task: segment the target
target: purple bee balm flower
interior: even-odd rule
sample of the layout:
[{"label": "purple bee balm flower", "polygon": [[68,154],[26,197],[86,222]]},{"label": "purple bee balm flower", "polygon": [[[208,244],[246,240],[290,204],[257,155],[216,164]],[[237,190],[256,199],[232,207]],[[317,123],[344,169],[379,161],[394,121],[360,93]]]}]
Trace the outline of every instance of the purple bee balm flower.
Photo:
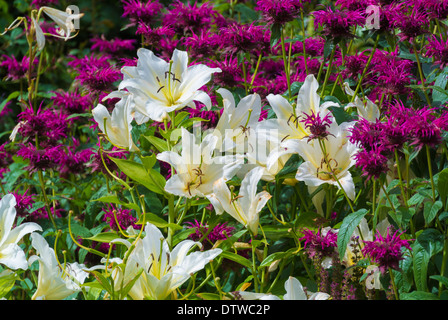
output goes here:
[{"label": "purple bee balm flower", "polygon": [[426,10],[428,14],[431,18],[441,20],[445,20],[448,15],[448,1],[444,0],[415,0],[418,4],[420,6]]},{"label": "purple bee balm flower", "polygon": [[163,26],[169,26],[175,30],[176,34],[183,36],[199,33],[204,30],[209,30],[214,22],[215,18],[219,15],[217,11],[214,10],[212,4],[208,2],[205,2],[199,6],[197,0],[194,4],[184,3],[180,1],[174,1],[168,11],[163,17]]},{"label": "purple bee balm flower", "polygon": [[5,173],[9,171],[9,165],[13,162],[12,155],[9,151],[4,148],[7,146],[7,142],[6,142],[1,145],[0,146],[0,179],[3,179]]},{"label": "purple bee balm flower", "polygon": [[67,124],[66,117],[62,112],[58,112],[54,109],[51,108],[43,109],[40,106],[36,113],[32,108],[28,108],[19,114],[18,117],[20,121],[18,131],[22,137],[34,142],[37,136],[40,146],[56,145],[60,139],[67,137]]},{"label": "purple bee balm flower", "polygon": [[444,69],[448,64],[448,40],[443,40],[443,38],[438,38],[437,36],[433,35],[428,39],[428,43],[426,46],[427,50],[425,56],[430,57],[434,59],[434,63],[440,66],[440,69]]},{"label": "purple bee balm flower", "polygon": [[327,38],[331,39],[335,39],[337,41],[344,38],[352,38],[354,35],[351,29],[355,26],[362,26],[365,22],[365,18],[360,11],[355,11],[343,10],[335,9],[334,11],[329,7],[324,10],[319,10],[312,13],[315,18],[316,27],[323,26],[323,33]]},{"label": "purple bee balm flower", "polygon": [[417,149],[421,149],[426,145],[433,147],[437,146],[443,141],[442,132],[447,130],[448,126],[448,111],[443,111],[440,115],[436,113],[435,108],[425,107],[416,111],[412,117],[408,118],[405,124],[408,127],[411,134],[411,145],[415,145]]},{"label": "purple bee balm flower", "polygon": [[244,24],[234,23],[226,27],[220,28],[219,35],[221,39],[221,47],[224,51],[224,53],[229,53],[234,54],[240,52],[247,52],[252,53],[257,56],[261,52],[269,52],[270,48],[270,31],[265,25]]},{"label": "purple bee balm flower", "polygon": [[62,111],[68,114],[83,113],[87,112],[92,105],[93,101],[91,95],[82,95],[76,90],[72,92],[66,92],[61,90],[61,91],[52,92],[56,95],[50,98],[53,101],[53,105],[59,107],[61,111]]},{"label": "purple bee balm flower", "polygon": [[207,30],[201,30],[201,32],[197,34],[193,33],[190,37],[186,37],[183,42],[188,52],[190,57],[195,58],[205,58],[214,56],[218,52],[219,44],[220,40],[218,35]]},{"label": "purple bee balm flower", "polygon": [[255,10],[260,11],[262,14],[264,19],[268,25],[274,24],[281,25],[293,20],[300,14],[300,10],[302,7],[302,0],[258,0],[256,4]]},{"label": "purple bee balm flower", "polygon": [[142,22],[146,24],[150,24],[154,22],[159,14],[163,8],[163,4],[160,4],[158,0],[149,0],[145,3],[141,1],[137,0],[122,0],[123,6],[123,17],[130,19],[131,25],[135,25],[139,22]]},{"label": "purple bee balm flower", "polygon": [[80,143],[74,139],[75,144],[66,148],[64,157],[61,158],[60,167],[60,173],[62,177],[66,177],[69,173],[74,174],[81,174],[85,171],[87,164],[90,160],[91,156],[93,155],[93,151],[90,149],[77,150]]},{"label": "purple bee balm flower", "polygon": [[[21,61],[17,60],[14,55],[9,56],[7,55],[2,55],[0,66],[1,67],[6,69],[6,80],[18,80],[26,78],[30,65],[30,60],[28,56],[24,56]],[[38,64],[38,60],[36,57],[33,62],[34,66]]]},{"label": "purple bee balm flower", "polygon": [[401,239],[399,238],[403,233],[398,234],[398,231],[395,231],[392,235],[388,227],[388,231],[386,237],[383,237],[378,231],[374,241],[364,241],[364,246],[362,250],[363,254],[369,256],[373,261],[379,265],[379,269],[383,274],[390,268],[395,270],[399,270],[399,262],[404,259],[403,255],[404,255],[403,249],[405,248],[411,250],[409,240]]},{"label": "purple bee balm flower", "polygon": [[[140,229],[140,226],[135,224],[137,222],[137,218],[134,217],[131,210],[123,208],[116,208],[112,205],[108,205],[108,207],[101,210],[105,213],[102,221],[107,222],[112,230],[119,231],[119,227],[124,230],[131,226],[135,229]],[[118,225],[117,223],[118,220]]]},{"label": "purple bee balm flower", "polygon": [[217,240],[225,240],[229,238],[234,232],[235,228],[228,226],[226,222],[222,223],[218,223],[208,234],[209,227],[207,224],[203,224],[195,219],[194,222],[186,222],[188,229],[194,229],[194,233],[190,234],[188,237],[194,241],[199,241],[208,233],[204,240],[206,245],[208,241],[210,245],[214,244]]},{"label": "purple bee balm flower", "polygon": [[408,93],[411,80],[413,76],[412,69],[415,64],[411,61],[398,57],[398,51],[389,53],[381,50],[376,50],[370,66],[370,71],[366,80],[367,84],[373,85],[375,94],[382,95],[399,95]]},{"label": "purple bee balm flower", "polygon": [[389,171],[388,164],[387,165],[388,159],[382,152],[382,148],[375,145],[372,149],[368,150],[360,150],[354,157],[356,161],[356,167],[361,168],[363,176],[366,176],[368,180],[372,178],[377,179],[379,178],[381,174],[386,173]]},{"label": "purple bee balm flower", "polygon": [[32,0],[31,5],[32,6],[36,6],[34,7],[39,8],[45,6],[53,6],[58,4],[58,0]]},{"label": "purple bee balm flower", "polygon": [[138,35],[143,35],[144,39],[144,44],[148,46],[157,47],[161,43],[162,39],[166,38],[170,38],[175,35],[175,31],[169,26],[162,26],[155,28],[151,28],[148,24],[139,23],[136,33]]},{"label": "purple bee balm flower", "polygon": [[91,50],[94,51],[96,50],[103,53],[108,53],[113,55],[118,54],[124,51],[130,51],[135,49],[135,45],[136,41],[135,39],[121,39],[116,37],[108,41],[103,34],[101,37],[97,37],[90,40],[93,44],[91,47]]},{"label": "purple bee balm flower", "polygon": [[305,128],[309,130],[310,134],[308,137],[308,141],[315,139],[327,139],[328,135],[332,135],[327,129],[329,128],[332,122],[330,118],[330,113],[327,113],[323,119],[317,112],[317,114],[312,110],[310,115],[304,113],[304,119],[299,121],[304,122]]},{"label": "purple bee balm flower", "polygon": [[89,91],[100,92],[111,90],[113,83],[121,79],[122,75],[119,69],[118,69],[108,61],[109,56],[97,56],[91,55],[80,59],[76,58],[67,64],[72,67],[73,67],[78,74],[75,78],[83,85],[86,86]]},{"label": "purple bee balm flower", "polygon": [[241,85],[244,80],[242,74],[241,67],[238,63],[237,57],[233,55],[227,55],[222,59],[210,60],[206,61],[208,66],[214,68],[221,68],[222,72],[214,74],[213,78],[213,82],[217,85],[224,87],[235,87]]},{"label": "purple bee balm flower", "polygon": [[33,196],[28,194],[29,189],[28,191],[27,189],[23,194],[21,194],[17,192],[13,192],[13,194],[16,200],[16,207],[17,214],[18,216],[26,218],[28,216],[33,204],[34,204]]},{"label": "purple bee balm flower", "polygon": [[389,14],[389,18],[393,26],[400,29],[401,32],[398,35],[401,41],[412,41],[418,36],[423,34],[427,32],[426,28],[430,23],[427,13],[417,8],[413,7],[411,12],[409,12],[410,8],[404,3],[391,7]]},{"label": "purple bee balm flower", "polygon": [[[126,159],[128,152],[117,148],[113,147],[111,151],[103,151],[104,162],[110,172],[114,172],[118,169],[117,165],[108,157],[112,157],[122,159]],[[109,174],[103,163],[99,149],[94,152],[92,151],[93,155],[90,162],[86,165],[91,168],[91,172],[100,172],[108,176]]]},{"label": "purple bee balm flower", "polygon": [[49,147],[42,149],[36,149],[32,143],[26,145],[21,143],[20,148],[17,152],[17,155],[25,159],[29,160],[29,164],[26,169],[31,172],[35,172],[39,170],[43,170],[44,171],[50,169],[56,169],[64,156],[64,152],[61,146]]},{"label": "purple bee balm flower", "polygon": [[325,257],[332,256],[337,246],[337,232],[331,229],[326,228],[324,229],[319,228],[317,231],[306,229],[302,230],[304,236],[298,240],[305,240],[304,247],[307,253],[310,258],[320,258]]}]

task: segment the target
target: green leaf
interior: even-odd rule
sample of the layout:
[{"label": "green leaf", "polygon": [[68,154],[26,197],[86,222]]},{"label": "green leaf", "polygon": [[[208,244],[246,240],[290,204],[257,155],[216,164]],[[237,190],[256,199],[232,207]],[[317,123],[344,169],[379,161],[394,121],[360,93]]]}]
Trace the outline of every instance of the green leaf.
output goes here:
[{"label": "green leaf", "polygon": [[85,240],[89,240],[104,243],[109,243],[114,240],[121,237],[118,236],[116,232],[103,232],[105,233],[100,233],[91,237],[85,238]]},{"label": "green leaf", "polygon": [[168,146],[166,141],[160,138],[153,136],[142,136],[145,138],[160,152],[168,151]]},{"label": "green leaf", "polygon": [[400,296],[400,300],[439,300],[438,296],[434,294],[428,292],[422,291],[412,291],[414,292],[406,293],[401,293]]},{"label": "green leaf", "polygon": [[443,284],[447,289],[448,287],[448,278],[444,276],[438,275],[433,275],[428,278],[430,278],[438,281]]},{"label": "green leaf", "polygon": [[273,253],[268,256],[261,262],[260,267],[267,267],[271,265],[274,261],[286,258],[290,256],[296,251],[297,251],[297,248],[292,248],[284,252],[277,252]]},{"label": "green leaf", "polygon": [[127,208],[137,210],[135,211],[140,212],[140,207],[133,203],[128,203],[121,200],[115,195],[110,195],[102,197],[96,199],[90,201],[97,201],[101,202],[118,204],[123,206]]},{"label": "green leaf", "polygon": [[196,295],[202,299],[205,300],[221,300],[220,296],[218,294],[212,293],[202,292],[204,293],[197,293]]},{"label": "green leaf", "polygon": [[341,262],[345,254],[346,249],[352,235],[355,229],[359,224],[363,217],[367,214],[368,210],[366,209],[362,209],[350,214],[343,219],[341,226],[338,232],[337,241],[338,249]]},{"label": "green leaf", "polygon": [[443,170],[438,174],[437,188],[442,202],[444,208],[446,208],[446,202],[448,194],[448,168],[447,168]]},{"label": "green leaf", "polygon": [[238,263],[248,268],[252,268],[252,262],[242,256],[232,252],[227,251],[223,251],[220,255],[221,256],[228,259]]},{"label": "green leaf", "polygon": [[158,172],[154,169],[147,170],[142,164],[129,160],[109,157],[112,161],[116,163],[118,167],[123,173],[136,182],[141,184],[151,191],[160,194],[165,194],[164,188],[166,181],[164,177]]},{"label": "green leaf", "polygon": [[178,230],[182,229],[182,226],[173,223],[169,223],[155,214],[151,213],[144,213],[146,214],[140,216],[139,220],[135,223],[137,224],[141,224],[149,222],[150,223],[154,224],[156,227],[161,228],[169,227]]},{"label": "green leaf", "polygon": [[0,278],[0,298],[4,297],[7,293],[8,294],[13,287],[15,283],[16,280],[20,278],[19,277],[17,274],[18,273],[10,272],[12,273],[8,273]]},{"label": "green leaf", "polygon": [[424,209],[424,216],[426,224],[427,224],[431,223],[434,218],[436,217],[437,213],[441,210],[443,206],[441,201],[439,200],[435,201],[437,202],[425,202]]}]

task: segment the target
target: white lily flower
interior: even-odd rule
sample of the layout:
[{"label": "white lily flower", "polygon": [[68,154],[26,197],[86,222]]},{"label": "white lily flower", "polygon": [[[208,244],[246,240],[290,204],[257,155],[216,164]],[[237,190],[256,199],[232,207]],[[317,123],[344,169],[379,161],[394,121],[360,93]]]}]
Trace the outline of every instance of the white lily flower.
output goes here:
[{"label": "white lily flower", "polygon": [[[262,126],[268,138],[279,140],[279,146],[272,151],[268,158],[267,164],[268,168],[276,164],[276,162],[282,155],[292,152],[287,148],[281,144],[289,140],[300,140],[309,136],[310,132],[304,125],[302,121],[305,115],[309,116],[312,114],[318,115],[322,118],[328,115],[329,119],[334,123],[334,119],[328,107],[339,106],[336,102],[328,101],[320,104],[320,97],[317,93],[318,83],[313,75],[308,75],[299,91],[296,106],[293,107],[283,96],[270,94],[266,97],[270,105],[274,111],[277,117],[276,119],[270,119],[263,121]],[[278,136],[271,134],[276,130],[278,131]]]},{"label": "white lily flower", "polygon": [[168,163],[172,165],[176,171],[166,183],[165,190],[172,194],[189,198],[196,196],[203,197],[207,196],[212,192],[214,182],[222,178],[226,181],[232,178],[240,168],[244,161],[243,156],[239,155],[233,156],[222,156],[212,157],[218,140],[216,136],[210,134],[206,136],[200,144],[195,143],[195,136],[189,132],[183,127],[181,140],[182,150],[180,156],[177,152],[171,151],[166,151],[158,154],[157,159]]},{"label": "white lily flower", "polygon": [[[221,151],[224,152],[236,149],[236,152],[242,154],[249,150],[254,149],[256,142],[251,139],[253,135],[254,129],[257,125],[261,114],[261,99],[259,95],[255,93],[242,98],[236,106],[234,97],[230,91],[223,88],[221,88],[216,91],[223,97],[223,111],[213,133],[219,137],[217,148]],[[253,146],[247,146],[249,142]]]},{"label": "white lily flower", "polygon": [[[345,109],[352,107],[356,107],[359,116],[371,122],[375,122],[376,120],[380,118],[380,111],[377,105],[372,102],[369,98],[365,97],[364,102],[357,96],[356,96],[353,103],[352,102],[346,105]],[[355,92],[352,90],[347,82],[345,82],[344,85],[345,90],[348,95],[353,96]]]},{"label": "white lily flower", "polygon": [[27,234],[37,231],[42,231],[42,228],[38,224],[31,222],[24,223],[14,228],[13,226],[16,216],[16,208],[15,210],[16,200],[13,194],[7,194],[0,200],[0,263],[11,269],[21,269],[26,270],[28,266],[25,254],[21,247],[17,243]]},{"label": "white lily flower", "polygon": [[148,222],[145,227],[145,237],[138,240],[127,262],[125,272],[125,282],[131,280],[139,270],[139,268],[143,268],[143,272],[128,294],[135,300],[149,299],[160,300],[167,298],[171,292],[172,292],[184,283],[195,273],[203,269],[207,263],[216,258],[223,251],[220,249],[213,249],[205,251],[197,251],[189,253],[192,248],[196,245],[201,246],[200,242],[195,242],[191,240],[185,240],[181,242],[171,251],[164,237],[158,228]]},{"label": "white lily flower", "polygon": [[326,183],[333,185],[340,189],[342,187],[350,199],[354,201],[355,195],[355,186],[349,169],[356,163],[354,156],[359,148],[350,142],[347,137],[348,128],[353,123],[345,123],[338,126],[333,126],[334,130],[330,131],[331,135],[328,136],[326,140],[322,140],[326,147],[326,154],[327,162],[323,151],[318,140],[313,140],[308,143],[306,139],[302,140],[288,140],[283,145],[287,148],[299,154],[305,160],[299,167],[296,176],[296,180],[305,182],[308,187],[315,188]]},{"label": "white lily flower", "polygon": [[240,298],[244,300],[327,300],[331,298],[329,294],[321,292],[311,293],[305,291],[302,285],[298,279],[290,276],[284,285],[286,292],[282,299],[275,295],[271,294],[244,292],[246,291],[239,291],[233,294],[236,297]]},{"label": "white lily flower", "polygon": [[147,120],[149,118],[156,121],[162,121],[169,118],[169,113],[187,106],[194,107],[194,101],[198,101],[204,103],[207,108],[211,109],[211,99],[204,91],[198,90],[203,86],[211,79],[211,75],[216,72],[221,72],[221,68],[211,68],[205,65],[199,64],[188,66],[188,56],[187,52],[175,49],[170,63],[158,57],[151,51],[147,49],[142,48],[137,51],[138,59],[137,67],[122,67],[123,79],[119,86],[119,90],[127,90],[132,93],[136,106],[136,110],[144,116],[136,118],[137,123]]},{"label": "white lily flower", "polygon": [[257,193],[257,186],[264,172],[263,168],[257,167],[247,173],[242,181],[238,196],[233,195],[226,183],[223,179],[218,180],[213,187],[213,193],[209,198],[216,211],[217,214],[221,214],[225,211],[251,231],[254,235],[258,235],[259,213],[271,197],[271,196],[268,192],[264,191]]},{"label": "white lily flower", "polygon": [[28,262],[30,266],[34,261],[39,261],[39,270],[37,290],[32,297],[32,300],[61,300],[81,290],[79,285],[83,283],[88,276],[88,273],[82,270],[84,266],[77,263],[67,263],[62,271],[56,259],[55,252],[48,244],[44,237],[36,233],[31,234],[32,244],[38,254],[31,257]]},{"label": "white lily flower", "polygon": [[126,149],[130,151],[139,151],[138,147],[133,142],[131,133],[132,129],[131,123],[133,119],[132,114],[132,108],[131,104],[132,100],[129,95],[124,95],[120,101],[116,103],[111,116],[104,105],[100,104],[91,111],[100,129],[107,137],[112,144],[120,148]]},{"label": "white lily flower", "polygon": [[57,31],[60,36],[66,40],[70,39],[73,32],[77,32],[75,26],[73,22],[83,17],[84,13],[78,13],[76,14],[72,13],[70,7],[65,11],[63,11],[49,7],[44,6],[40,9],[53,20],[58,25],[60,29]]}]

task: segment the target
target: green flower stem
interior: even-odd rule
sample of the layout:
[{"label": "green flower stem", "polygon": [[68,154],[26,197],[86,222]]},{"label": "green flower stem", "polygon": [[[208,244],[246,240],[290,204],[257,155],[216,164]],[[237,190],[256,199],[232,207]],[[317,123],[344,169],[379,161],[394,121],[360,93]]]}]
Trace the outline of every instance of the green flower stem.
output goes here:
[{"label": "green flower stem", "polygon": [[[168,222],[169,224],[173,223],[174,225],[176,216],[175,212],[174,199],[174,195],[170,194],[168,200],[168,210],[169,208],[168,217]],[[170,246],[172,246],[172,242],[175,230],[171,227],[169,227],[167,241]]]},{"label": "green flower stem", "polygon": [[401,173],[400,162],[397,149],[395,149],[395,160],[397,168],[397,172],[399,180],[399,184],[404,203],[406,208],[410,208],[408,206],[406,193],[403,186],[402,174]]},{"label": "green flower stem", "polygon": [[392,285],[394,294],[396,300],[400,300],[399,297],[398,291],[395,283],[395,278],[393,274],[393,271],[390,267],[389,269],[390,279],[391,277],[390,281]]},{"label": "green flower stem", "polygon": [[428,169],[430,177],[432,190],[433,202],[437,201],[436,200],[435,190],[435,186],[432,169],[430,153],[430,150],[428,145],[426,145],[426,152],[428,165]]},{"label": "green flower stem", "polygon": [[284,68],[286,76],[288,91],[288,100],[291,101],[292,97],[291,89],[290,72],[290,64],[288,64],[288,60],[286,55],[285,44],[285,39],[284,35],[283,28],[280,30],[281,38],[281,42],[282,56],[284,64]]},{"label": "green flower stem", "polygon": [[[307,64],[306,45],[305,43],[306,37],[306,33],[304,19],[304,15],[302,5],[301,6],[300,12],[301,20],[301,25],[303,36],[302,46],[303,48],[303,53],[305,69],[307,76],[309,73],[309,72]],[[302,1],[300,1],[300,4],[302,4]],[[291,49],[291,46],[290,47]]]},{"label": "green flower stem", "polygon": [[421,63],[417,50],[415,43],[416,42],[412,42],[412,44],[413,48],[417,63],[420,79],[424,95],[426,100],[429,107],[431,107],[431,102],[427,92],[426,92],[424,75],[423,74]]},{"label": "green flower stem", "polygon": [[[447,228],[447,233],[445,236],[443,252],[443,256],[442,260],[441,271],[440,276],[443,277],[445,276],[445,272],[448,255],[448,230]],[[439,282],[438,295],[440,297],[442,293],[443,287],[443,286],[442,282]]]},{"label": "green flower stem", "polygon": [[330,76],[333,63],[335,53],[336,49],[336,45],[335,45],[332,50],[330,56],[329,65],[326,72],[324,81],[321,92],[320,96],[323,98],[325,90],[329,77]]},{"label": "green flower stem", "polygon": [[366,64],[364,68],[360,78],[355,89],[355,91],[351,99],[351,101],[352,103],[355,99],[361,87],[362,80],[363,80],[367,72],[369,66],[373,58],[373,56],[377,48],[380,36],[379,34],[378,34],[373,48]]},{"label": "green flower stem", "polygon": [[38,176],[40,185],[44,199],[46,209],[48,213],[49,218],[56,231],[57,229],[57,228],[53,215],[51,211],[50,204],[46,193],[44,180],[42,170],[39,169],[38,172]]}]

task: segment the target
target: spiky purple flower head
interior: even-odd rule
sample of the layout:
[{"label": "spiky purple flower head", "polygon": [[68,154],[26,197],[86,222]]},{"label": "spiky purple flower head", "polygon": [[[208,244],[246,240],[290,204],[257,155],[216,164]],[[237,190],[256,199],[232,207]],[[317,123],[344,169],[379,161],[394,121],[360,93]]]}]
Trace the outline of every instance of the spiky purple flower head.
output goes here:
[{"label": "spiky purple flower head", "polygon": [[432,35],[428,40],[428,44],[426,46],[427,50],[425,56],[430,57],[434,59],[434,63],[440,66],[440,69],[444,69],[448,64],[448,40],[444,40],[441,36],[439,39],[436,35]]},{"label": "spiky purple flower head", "polygon": [[[30,65],[30,60],[28,56],[24,56],[21,61],[17,60],[14,55],[9,56],[7,55],[2,55],[1,61],[0,63],[0,67],[5,68],[6,72],[6,80],[18,80],[26,78]],[[39,59],[35,58],[32,65],[37,65]]]},{"label": "spiky purple flower head", "polygon": [[274,24],[279,25],[283,25],[288,22],[293,20],[300,14],[300,10],[302,7],[302,1],[298,0],[258,0],[254,9],[261,12],[264,19],[268,25]]},{"label": "spiky purple flower head", "polygon": [[[112,230],[119,231],[119,227],[124,230],[131,226],[135,229],[139,229],[142,226],[136,225],[137,219],[132,214],[132,210],[124,208],[117,208],[113,205],[109,205],[101,210],[105,213],[104,214],[103,221],[107,222]],[[118,225],[117,223],[118,220]]]},{"label": "spiky purple flower head", "polygon": [[212,244],[219,240],[225,240],[229,238],[233,233],[235,229],[234,227],[228,226],[226,222],[222,223],[218,223],[209,233],[209,226],[198,221],[194,219],[194,222],[186,222],[187,228],[195,231],[189,235],[189,238],[195,241],[199,241],[206,235],[204,243],[210,242]]},{"label": "spiky purple flower head", "polygon": [[145,1],[135,0],[122,0],[123,6],[123,17],[129,18],[131,25],[135,25],[140,22],[147,24],[153,23],[162,10],[163,6],[158,0],[149,0]]},{"label": "spiky purple flower head", "polygon": [[117,37],[109,40],[102,35],[101,37],[95,37],[90,40],[92,43],[91,50],[109,54],[116,55],[125,51],[130,51],[135,49],[136,39],[121,39]]},{"label": "spiky purple flower head", "polygon": [[442,133],[448,129],[448,114],[445,110],[438,114],[435,108],[423,107],[423,108],[416,110],[413,116],[409,118],[406,124],[411,134],[411,145],[415,145],[417,149],[421,149],[426,145],[430,147],[434,147],[440,144],[443,140]]},{"label": "spiky purple flower head", "polygon": [[337,245],[337,233],[333,229],[325,228],[320,228],[316,231],[307,229],[306,228],[301,231],[305,235],[298,240],[304,240],[304,247],[307,253],[310,258],[320,258],[325,257],[332,256]]},{"label": "spiky purple flower head", "polygon": [[404,259],[404,254],[403,249],[411,250],[409,240],[399,238],[405,232],[399,233],[397,229],[392,235],[390,228],[388,228],[386,237],[383,237],[378,231],[375,236],[375,240],[371,241],[364,241],[364,246],[362,250],[363,254],[369,256],[374,262],[378,264],[380,271],[384,274],[390,268],[395,270],[399,270],[399,262]]},{"label": "spiky purple flower head", "polygon": [[156,28],[153,28],[147,24],[139,23],[136,33],[138,35],[142,35],[144,38],[144,44],[155,48],[160,45],[162,39],[174,37],[175,33],[174,29],[169,26],[160,26]]},{"label": "spiky purple flower head", "polygon": [[310,134],[308,137],[308,141],[315,139],[327,139],[328,135],[332,135],[328,130],[332,123],[332,119],[330,117],[330,113],[327,113],[323,118],[319,113],[315,113],[312,109],[311,114],[304,113],[303,119],[299,121],[304,123],[305,128],[309,130]]},{"label": "spiky purple flower head", "polygon": [[356,11],[342,10],[336,9],[334,10],[328,7],[324,10],[319,10],[312,12],[313,16],[315,17],[316,27],[321,26],[323,27],[323,34],[329,39],[334,39],[336,42],[344,38],[352,38],[354,35],[352,29],[354,27],[363,25],[365,22],[365,18],[362,13],[362,11]]},{"label": "spiky purple flower head", "polygon": [[228,26],[220,29],[219,34],[221,38],[221,47],[224,51],[224,53],[228,53],[235,54],[241,52],[248,52],[257,55],[261,52],[268,52],[270,49],[270,30],[264,25],[255,25],[254,23],[248,24],[233,23]]},{"label": "spiky purple flower head", "polygon": [[394,27],[399,28],[401,32],[397,35],[401,41],[413,41],[417,37],[427,32],[427,27],[430,22],[428,16],[426,12],[416,7],[411,8],[404,3],[391,7],[389,12],[389,16],[391,23]]},{"label": "spiky purple flower head", "polygon": [[61,91],[63,90],[53,92],[55,95],[50,99],[53,101],[53,105],[59,107],[59,109],[67,114],[86,113],[92,105],[93,101],[91,95],[81,95],[76,88],[76,90],[71,92],[69,91]]},{"label": "spiky purple flower head", "polygon": [[209,30],[219,14],[213,7],[210,2],[205,2],[199,5],[197,1],[192,4],[188,3],[184,3],[178,0],[172,3],[167,13],[163,16],[163,20],[162,24],[165,26],[171,26],[179,36],[184,36],[199,33],[204,30]]},{"label": "spiky purple flower head", "polygon": [[387,163],[388,159],[382,152],[382,147],[375,145],[372,149],[368,150],[363,149],[358,152],[354,157],[356,161],[355,166],[361,168],[362,172],[362,176],[366,176],[368,180],[372,178],[377,179],[383,174],[387,173],[389,169]]},{"label": "spiky purple flower head", "polygon": [[38,149],[31,143],[26,144],[21,144],[19,150],[17,151],[17,155],[30,161],[26,169],[31,172],[35,172],[39,170],[45,171],[49,169],[56,169],[59,165],[64,156],[64,152],[61,145],[51,147],[47,147],[43,149]]},{"label": "spiky purple flower head", "polygon": [[27,108],[18,115],[20,122],[18,129],[18,131],[25,140],[34,141],[38,138],[39,144],[43,147],[57,145],[60,139],[67,137],[67,125],[66,116],[61,112],[59,112],[52,108],[42,108],[42,104],[36,112],[31,108]]}]

